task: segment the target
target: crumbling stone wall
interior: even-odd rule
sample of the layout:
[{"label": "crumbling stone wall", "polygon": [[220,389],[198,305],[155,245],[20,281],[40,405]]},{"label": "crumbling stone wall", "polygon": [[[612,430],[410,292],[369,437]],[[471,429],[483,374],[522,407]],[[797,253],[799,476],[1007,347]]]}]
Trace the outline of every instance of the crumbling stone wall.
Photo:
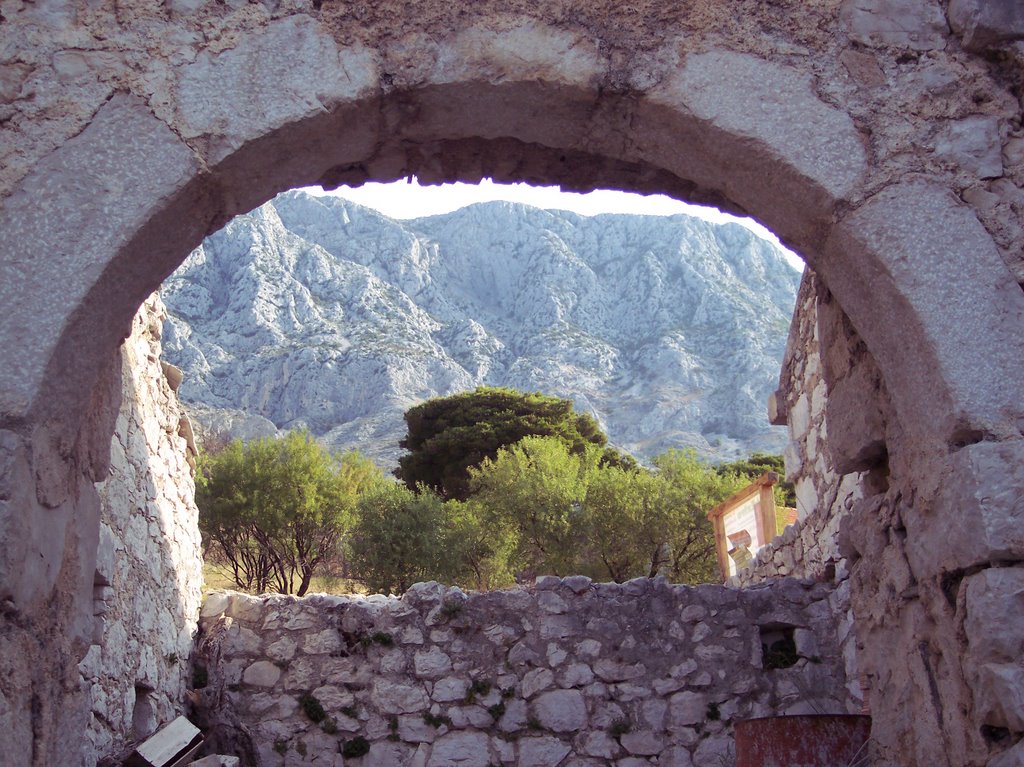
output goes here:
[{"label": "crumbling stone wall", "polygon": [[[348,764],[341,752],[355,753],[364,738],[372,765],[549,767],[557,764],[685,767],[732,763],[733,723],[739,719],[785,713],[846,713],[860,704],[848,696],[828,585],[792,579],[741,591],[717,586],[686,587],[642,578],[622,584],[593,584],[588,577],[544,577],[532,588],[470,595],[432,583],[418,584],[402,597],[255,597],[227,592],[211,593],[203,607],[198,662],[208,679],[199,708],[216,736],[235,746],[248,739],[260,766]],[[788,632],[791,645],[775,645]]]},{"label": "crumbling stone wall", "polygon": [[132,331],[122,348],[122,400],[111,445],[110,476],[97,485],[101,503],[101,519],[94,577],[92,643],[78,668],[89,703],[90,719],[79,750],[80,765],[93,765],[102,758],[124,751],[126,745],[143,738],[185,711],[185,691],[191,680],[190,660],[199,612],[202,563],[191,465],[194,452],[187,420],[174,393],[181,379],[178,371],[160,363],[160,337],[165,314],[162,302],[155,295],[146,301],[133,321]]}]

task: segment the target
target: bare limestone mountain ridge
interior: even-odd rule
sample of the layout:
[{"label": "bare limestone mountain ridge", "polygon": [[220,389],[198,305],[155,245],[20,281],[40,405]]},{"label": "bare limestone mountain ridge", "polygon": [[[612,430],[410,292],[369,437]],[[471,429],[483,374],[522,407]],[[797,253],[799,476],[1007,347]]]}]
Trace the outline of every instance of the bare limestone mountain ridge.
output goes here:
[{"label": "bare limestone mountain ridge", "polygon": [[737,224],[713,224],[689,216],[581,215],[508,203],[481,203],[444,215],[400,221],[342,199],[290,192],[235,220],[205,241],[164,285],[162,295],[170,313],[164,337],[166,358],[186,371],[180,393],[206,429],[251,436],[304,425],[338,448],[357,447],[386,466],[396,463],[404,409],[422,400],[486,384],[540,391],[573,399],[578,410],[593,413],[615,445],[645,458],[671,447],[691,446],[710,459],[726,459],[756,450],[782,451],[786,431],[768,426],[765,401],[776,385],[799,276],[777,248]]}]

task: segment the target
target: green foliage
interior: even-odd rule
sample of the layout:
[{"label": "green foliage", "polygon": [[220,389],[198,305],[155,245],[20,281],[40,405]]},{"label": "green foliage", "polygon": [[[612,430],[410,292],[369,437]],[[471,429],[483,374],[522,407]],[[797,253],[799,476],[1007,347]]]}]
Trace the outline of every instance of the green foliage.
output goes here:
[{"label": "green foliage", "polygon": [[423,721],[429,726],[436,728],[443,726],[451,726],[451,721],[449,717],[441,715],[434,715],[428,711],[423,713]]},{"label": "green foliage", "polygon": [[210,555],[229,564],[236,586],[260,592],[273,588],[283,593],[305,594],[315,570],[336,553],[352,522],[356,500],[360,494],[385,481],[371,461],[354,452],[335,458],[306,431],[296,431],[280,439],[264,438],[247,443],[235,440],[217,454],[200,454],[196,479],[196,500],[200,513],[200,526]]},{"label": "green foliage", "polygon": [[697,583],[714,581],[719,578],[713,530],[706,514],[717,504],[748,483],[745,479],[729,473],[722,474],[699,460],[693,450],[670,450],[654,459],[656,474],[662,483],[661,510],[662,535],[666,544],[659,570],[675,582]]},{"label": "green foliage", "polygon": [[738,474],[752,481],[767,471],[775,472],[780,478],[774,489],[776,505],[792,508],[796,507],[795,487],[793,483],[785,481],[785,468],[783,456],[775,454],[755,453],[747,458],[719,465],[716,470],[722,474]]},{"label": "green foliage", "polygon": [[315,723],[323,722],[326,718],[326,713],[322,705],[318,699],[310,693],[306,693],[299,698],[299,704],[308,718]]},{"label": "green foliage", "polygon": [[444,503],[433,493],[426,490],[417,495],[402,485],[389,483],[361,498],[357,506],[357,521],[352,529],[349,547],[352,565],[371,591],[401,593],[415,582],[445,576],[449,570],[445,554],[446,518]]},{"label": "green foliage", "polygon": [[410,452],[402,457],[396,474],[413,491],[423,485],[432,489],[444,498],[464,500],[471,494],[469,469],[488,459],[494,459],[502,447],[513,445],[528,436],[545,436],[558,438],[573,454],[582,454],[592,445],[603,447],[608,440],[590,415],[574,413],[571,401],[535,393],[524,393],[502,388],[480,387],[473,391],[428,401],[407,411],[405,415],[408,433],[399,445]]},{"label": "green foliage", "polygon": [[613,737],[617,738],[629,733],[632,729],[630,721],[625,718],[618,718],[609,726],[608,733]]},{"label": "green foliage", "polygon": [[344,742],[341,751],[342,755],[347,759],[356,758],[366,755],[370,750],[370,745],[367,739],[361,735]]},{"label": "green foliage", "polygon": [[597,447],[586,448],[575,454],[561,439],[530,436],[499,451],[494,459],[485,459],[480,466],[469,470],[473,503],[479,504],[489,525],[511,548],[516,570],[538,573],[571,574],[576,568],[578,542],[584,514],[583,503],[590,476],[597,468],[601,453]]}]

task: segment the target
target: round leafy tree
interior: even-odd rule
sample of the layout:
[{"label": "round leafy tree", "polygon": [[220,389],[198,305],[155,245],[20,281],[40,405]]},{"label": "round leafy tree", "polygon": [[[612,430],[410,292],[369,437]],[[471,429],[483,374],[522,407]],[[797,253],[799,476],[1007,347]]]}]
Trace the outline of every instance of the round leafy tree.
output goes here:
[{"label": "round leafy tree", "polygon": [[606,446],[607,438],[591,415],[575,413],[571,401],[537,393],[524,393],[505,388],[479,387],[475,391],[429,400],[405,412],[408,434],[399,444],[409,452],[400,458],[396,475],[412,490],[422,485],[431,488],[443,498],[465,500],[470,494],[468,468],[479,465],[486,458],[494,459],[499,449],[511,445],[528,436],[556,437],[564,443],[573,454],[583,454],[589,445]]}]

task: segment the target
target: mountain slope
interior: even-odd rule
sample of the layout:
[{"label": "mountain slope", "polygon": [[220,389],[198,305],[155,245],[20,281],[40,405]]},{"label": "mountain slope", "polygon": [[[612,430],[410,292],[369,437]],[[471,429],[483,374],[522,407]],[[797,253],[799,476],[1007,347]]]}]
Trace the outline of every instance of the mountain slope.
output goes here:
[{"label": "mountain slope", "polygon": [[767,424],[765,403],[776,382],[799,276],[778,250],[736,224],[716,225],[685,216],[578,215],[508,203],[482,203],[445,215],[399,222],[345,200],[290,192],[234,221],[205,241],[167,282],[161,292],[170,314],[165,335],[165,356],[187,372],[180,394],[212,429],[232,427],[247,435],[303,425],[340,447],[356,446],[388,465],[396,460],[404,410],[422,399],[490,383],[569,397],[597,417],[614,443],[644,457],[674,446],[693,446],[709,457],[726,458],[757,449],[781,450],[785,436]]}]

